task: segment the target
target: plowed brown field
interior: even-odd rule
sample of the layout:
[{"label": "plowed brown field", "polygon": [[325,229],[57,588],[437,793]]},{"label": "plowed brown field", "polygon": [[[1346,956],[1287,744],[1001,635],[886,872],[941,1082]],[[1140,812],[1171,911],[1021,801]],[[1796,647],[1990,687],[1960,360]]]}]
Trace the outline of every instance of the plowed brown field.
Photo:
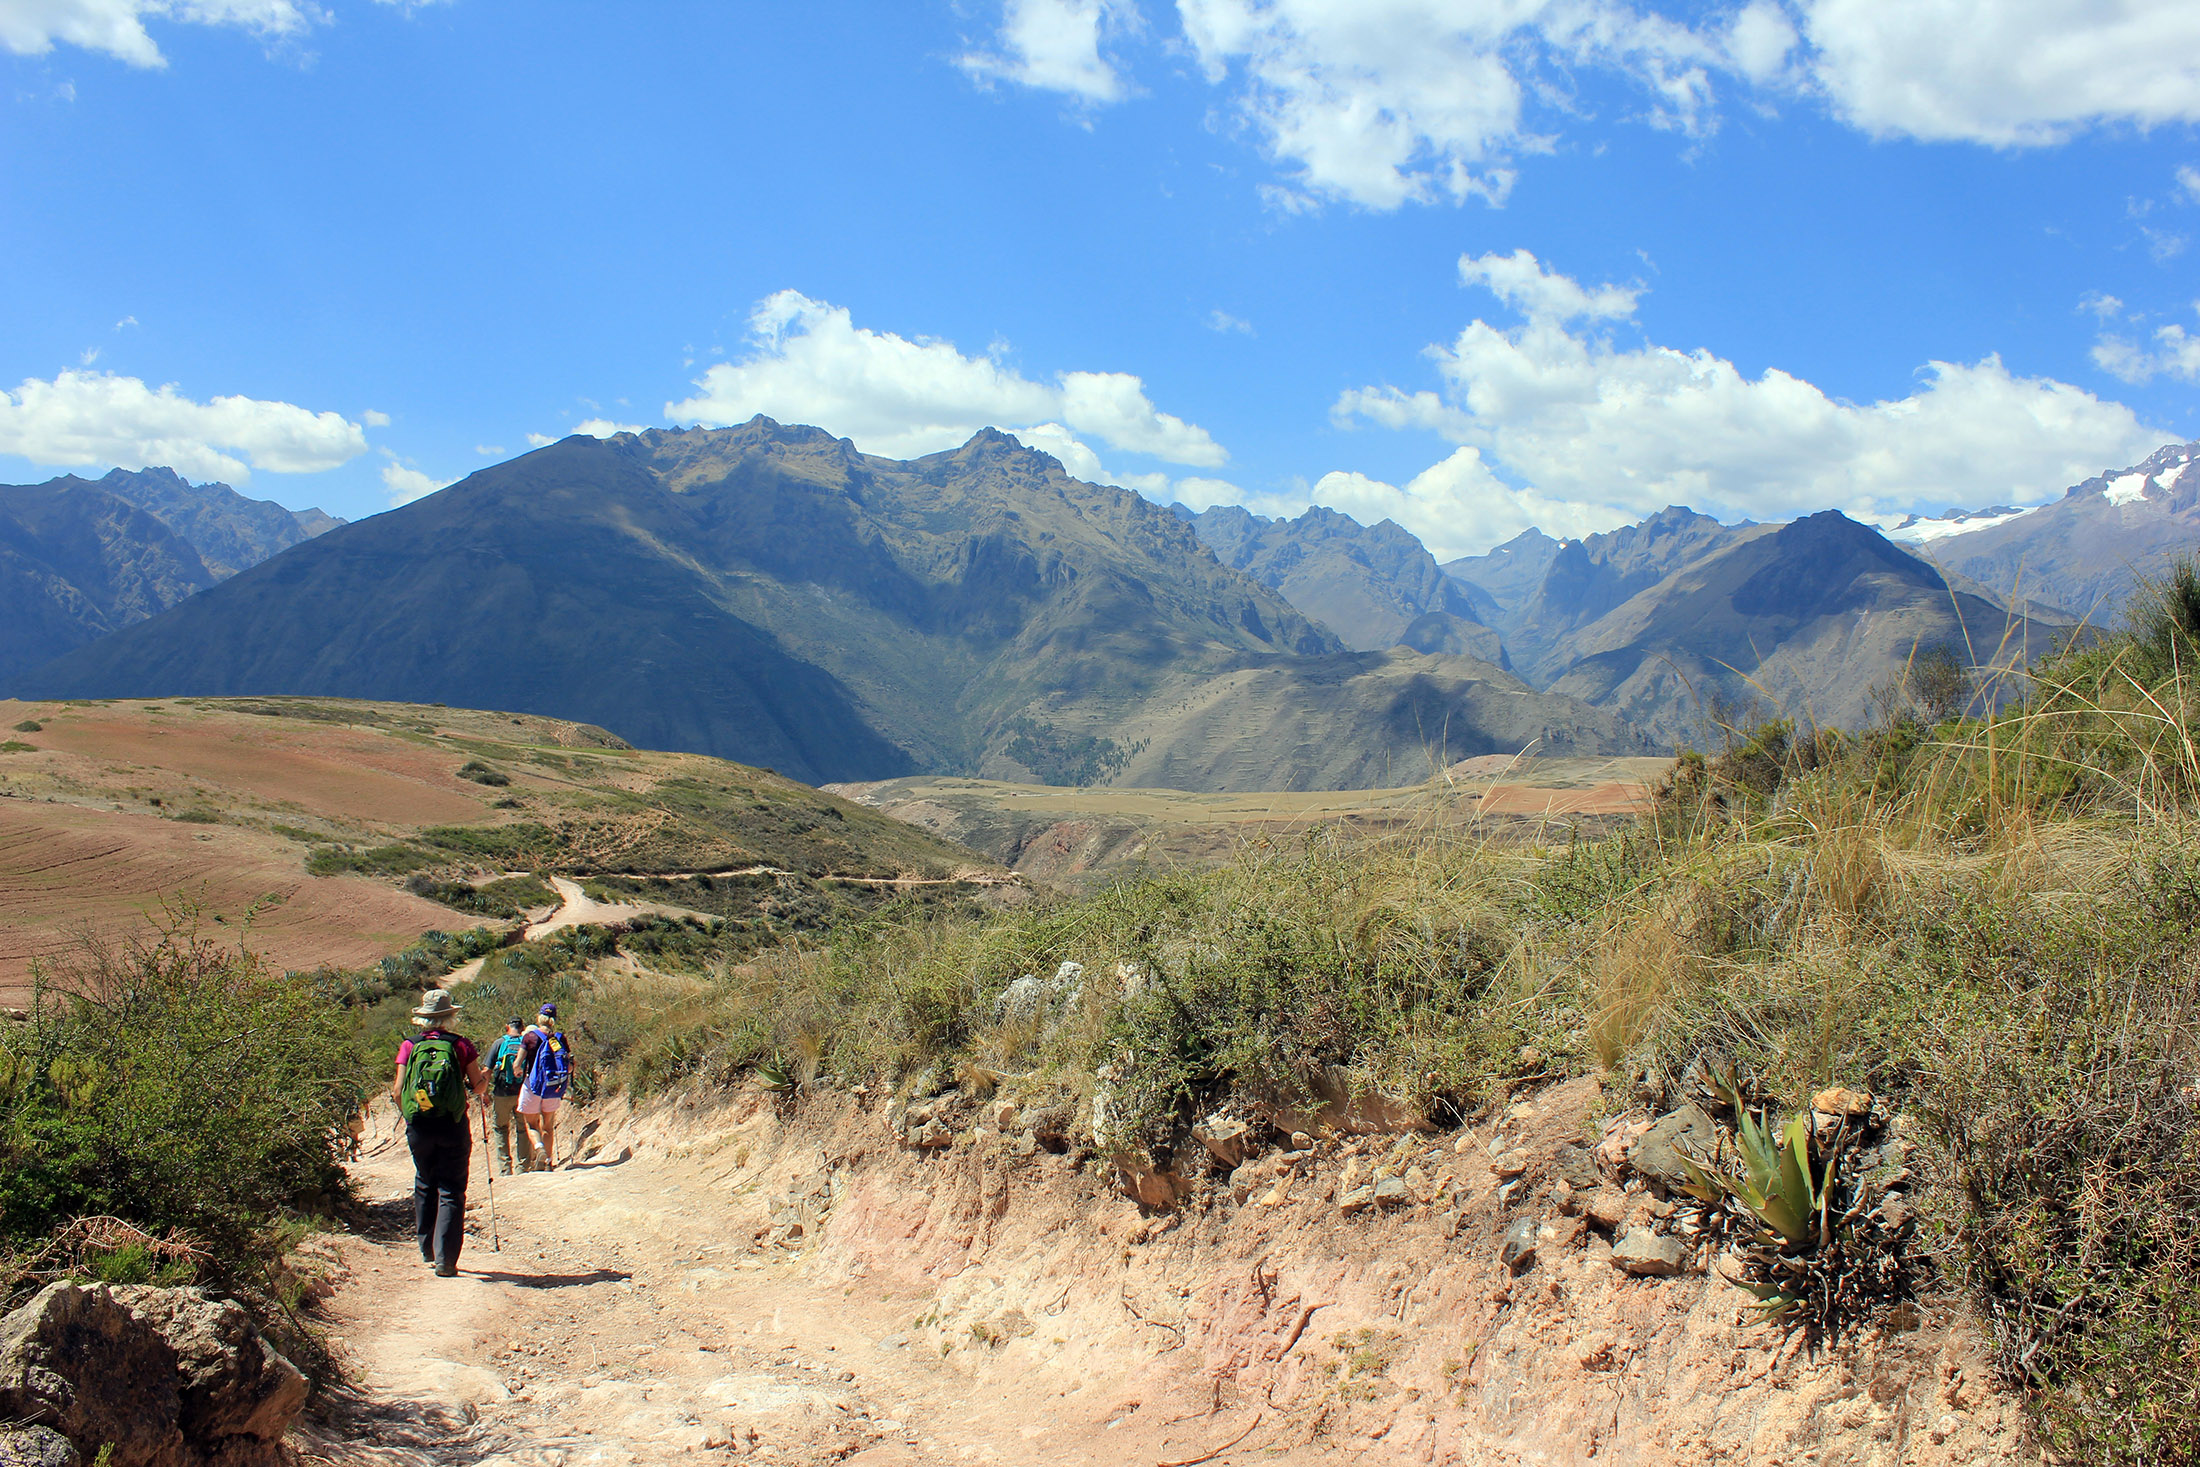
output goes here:
[{"label": "plowed brown field", "polygon": [[260,831],[168,821],[152,815],[7,799],[0,801],[0,994],[18,997],[28,988],[34,961],[61,958],[87,930],[117,940],[150,932],[166,906],[194,905],[203,932],[232,934],[279,968],[308,968],[324,963],[360,965],[403,945],[424,930],[468,926],[471,920],[381,882],[359,877],[314,878],[304,875],[296,846]]}]

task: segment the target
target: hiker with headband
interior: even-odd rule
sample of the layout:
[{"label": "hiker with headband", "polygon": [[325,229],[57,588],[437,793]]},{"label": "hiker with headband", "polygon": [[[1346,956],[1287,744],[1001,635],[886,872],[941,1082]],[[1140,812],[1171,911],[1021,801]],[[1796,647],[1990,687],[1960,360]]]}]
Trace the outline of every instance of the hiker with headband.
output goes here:
[{"label": "hiker with headband", "polygon": [[536,1152],[532,1170],[550,1171],[555,1165],[557,1116],[572,1075],[572,1058],[569,1043],[559,1027],[557,1004],[544,1002],[535,1020],[522,1037],[521,1072],[526,1076],[516,1109],[523,1124],[533,1127]]},{"label": "hiker with headband", "polygon": [[455,1277],[464,1238],[464,1217],[472,1139],[468,1120],[469,1092],[486,1097],[490,1084],[473,1042],[445,1027],[459,1012],[447,990],[430,990],[410,1019],[425,1032],[400,1044],[392,1093],[404,1118],[415,1167],[414,1206],[416,1235],[423,1257],[440,1277]]}]

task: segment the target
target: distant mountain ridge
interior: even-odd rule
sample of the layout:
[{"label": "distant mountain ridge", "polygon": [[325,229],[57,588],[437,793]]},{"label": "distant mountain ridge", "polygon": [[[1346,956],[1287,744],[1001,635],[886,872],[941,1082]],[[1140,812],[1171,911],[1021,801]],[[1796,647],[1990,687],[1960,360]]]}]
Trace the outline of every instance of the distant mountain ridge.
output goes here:
[{"label": "distant mountain ridge", "polygon": [[220,483],[193,485],[166,468],[114,471],[95,481],[67,475],[36,485],[0,485],[0,692],[16,677],[81,645],[157,614],[246,567],[343,522],[316,510],[294,512],[270,502],[249,499]]},{"label": "distant mountain ridge", "polygon": [[96,486],[152,514],[194,547],[216,578],[225,578],[346,522],[317,508],[294,511],[272,501],[251,499],[221,482],[193,484],[166,467],[150,467],[141,471],[114,470],[96,482]]},{"label": "distant mountain ridge", "polygon": [[2200,554],[2200,441],[2166,445],[2138,465],[2104,472],[2068,489],[2060,498],[2044,505],[1912,521],[1889,533],[1916,546],[1917,553],[2005,598],[2020,596],[2057,607],[2097,625],[2114,621],[2145,578],[2160,576],[2178,556]]},{"label": "distant mountain ridge", "polygon": [[1482,555],[1458,558],[1443,565],[1444,573],[1465,585],[1477,600],[1478,611],[1486,623],[1498,626],[1535,593],[1563,543],[1532,527]]},{"label": "distant mountain ridge", "polygon": [[1547,687],[1615,711],[1671,743],[1703,746],[1739,719],[1778,714],[1828,726],[1855,727],[1870,715],[1873,688],[1898,683],[1904,667],[1919,650],[1945,646],[1968,664],[2020,666],[2057,644],[2063,626],[2027,619],[1986,598],[1956,589],[1933,567],[1837,511],[1826,511],[1779,526],[1751,526],[1743,534],[1701,537],[1707,550],[1567,636],[1564,663]]},{"label": "distant mountain ridge", "polygon": [[1057,461],[987,429],[956,450],[905,462],[867,456],[822,430],[757,419],[736,428],[575,437],[482,471],[440,493],[304,542],[152,619],[51,664],[27,681],[37,695],[300,693],[501,707],[597,723],[641,745],[719,754],[816,782],[930,771],[1068,784],[1173,784],[1206,789],[1343,788],[1425,777],[1430,761],[1541,744],[1580,753],[1642,753],[1648,743],[1614,715],[1543,694],[1474,657],[1354,651],[1258,581],[1219,562],[1181,518],[1129,491],[1070,479]]},{"label": "distant mountain ridge", "polygon": [[120,498],[79,481],[64,480],[36,486],[0,486],[0,691],[22,674],[99,637],[150,617],[216,582],[197,551],[158,519]]},{"label": "distant mountain ridge", "polygon": [[1402,645],[1425,653],[1461,653],[1504,666],[1508,659],[1497,633],[1483,623],[1468,588],[1445,574],[1417,537],[1387,519],[1368,527],[1337,511],[1315,505],[1290,521],[1258,516],[1237,505],[1220,505],[1198,513],[1180,505],[1174,507],[1220,560],[1283,595],[1298,610],[1335,632],[1354,651],[1378,651]]}]

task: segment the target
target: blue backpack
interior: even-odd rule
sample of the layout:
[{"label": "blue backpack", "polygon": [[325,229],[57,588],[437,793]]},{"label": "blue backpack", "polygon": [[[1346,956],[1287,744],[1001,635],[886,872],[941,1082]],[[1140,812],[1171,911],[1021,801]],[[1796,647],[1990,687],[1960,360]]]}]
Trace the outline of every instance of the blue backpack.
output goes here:
[{"label": "blue backpack", "polygon": [[542,1099],[561,1099],[570,1081],[572,1067],[570,1050],[563,1032],[546,1033],[538,1048],[528,1077],[527,1088]]}]

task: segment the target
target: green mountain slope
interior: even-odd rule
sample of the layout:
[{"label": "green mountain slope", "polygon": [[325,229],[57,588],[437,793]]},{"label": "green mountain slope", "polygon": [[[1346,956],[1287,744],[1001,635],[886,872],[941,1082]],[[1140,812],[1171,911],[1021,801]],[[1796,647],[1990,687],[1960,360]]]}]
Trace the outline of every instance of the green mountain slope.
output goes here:
[{"label": "green mountain slope", "polygon": [[[822,431],[757,419],[736,429],[569,438],[394,511],[311,539],[163,615],[45,668],[29,686],[41,695],[293,693],[501,707],[600,724],[637,744],[733,757],[814,782],[930,771],[1053,783],[1148,782],[1156,762],[1238,788],[1346,779],[1385,762],[1418,768],[1435,741],[1456,757],[1501,749],[1522,729],[1562,728],[1594,752],[1633,752],[1640,742],[1608,715],[1495,684],[1505,674],[1471,659],[1351,654],[1274,592],[1218,562],[1176,516],[1130,492],[1069,479],[1057,461],[988,430],[956,450],[905,463],[866,456]],[[1482,712],[1528,698],[1536,716]]]}]

